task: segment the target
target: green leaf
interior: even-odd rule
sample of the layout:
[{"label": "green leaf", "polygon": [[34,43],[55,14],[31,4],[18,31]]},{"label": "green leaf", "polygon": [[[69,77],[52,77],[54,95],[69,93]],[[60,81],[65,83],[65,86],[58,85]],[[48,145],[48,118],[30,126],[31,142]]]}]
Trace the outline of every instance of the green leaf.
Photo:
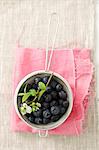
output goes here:
[{"label": "green leaf", "polygon": [[44,94],[45,90],[41,90],[39,93],[38,100],[40,99],[43,94]]},{"label": "green leaf", "polygon": [[24,96],[25,93],[19,93],[18,96]]},{"label": "green leaf", "polygon": [[44,90],[46,90],[46,85],[42,82],[40,82],[38,83],[39,89]]},{"label": "green leaf", "polygon": [[33,89],[29,90],[29,91],[32,96],[36,96],[37,93],[35,89]]},{"label": "green leaf", "polygon": [[30,95],[29,91],[28,93],[24,93],[24,96],[22,98],[22,103],[26,101]]}]

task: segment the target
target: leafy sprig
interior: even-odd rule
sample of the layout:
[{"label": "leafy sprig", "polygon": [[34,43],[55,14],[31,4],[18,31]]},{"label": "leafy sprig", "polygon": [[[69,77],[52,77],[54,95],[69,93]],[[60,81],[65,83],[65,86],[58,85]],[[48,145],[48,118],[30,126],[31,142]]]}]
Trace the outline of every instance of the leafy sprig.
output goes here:
[{"label": "leafy sprig", "polygon": [[[27,84],[26,84],[24,89],[24,93],[19,93],[18,96],[22,96],[22,106],[20,108],[21,113],[24,115],[27,113],[31,113],[33,111],[34,112],[38,110],[41,106],[41,104],[39,102],[40,99],[45,92],[48,85],[53,75],[53,72],[50,76],[48,81],[46,85],[42,82],[39,82],[38,85],[38,90],[37,91],[34,89],[30,89],[27,93]],[[34,99],[29,102],[25,101],[31,96],[34,97],[32,98]]]}]

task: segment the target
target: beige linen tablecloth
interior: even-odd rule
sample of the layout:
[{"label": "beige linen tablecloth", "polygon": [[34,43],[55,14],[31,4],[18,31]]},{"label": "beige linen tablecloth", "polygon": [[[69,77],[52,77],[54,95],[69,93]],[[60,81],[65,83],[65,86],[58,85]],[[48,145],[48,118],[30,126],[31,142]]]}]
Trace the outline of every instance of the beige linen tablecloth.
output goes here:
[{"label": "beige linen tablecloth", "polygon": [[[32,47],[46,47],[46,38],[48,19],[49,14],[53,12],[57,12],[59,14],[60,18],[59,32],[58,33],[56,43],[56,47],[66,47],[70,48],[77,47],[83,48],[84,47],[88,47],[92,49],[92,53],[94,50],[94,4],[94,0],[0,0],[0,88],[0,146],[0,150],[34,150],[32,149],[39,150],[70,150],[99,150],[99,139],[98,141],[99,135],[98,121],[97,119],[98,113],[96,101],[94,105],[90,108],[88,117],[87,122],[87,127],[86,132],[82,135],[78,137],[55,136],[51,135],[46,138],[39,138],[38,135],[34,135],[29,133],[12,133],[9,127],[10,125],[10,115],[9,111],[13,101],[11,86],[12,82],[11,78],[12,76],[12,70],[15,56],[14,55],[15,50],[16,42],[22,30],[24,23],[25,25],[25,31],[20,41],[21,45]],[[51,33],[53,37],[53,32],[55,28],[55,24],[54,23]],[[52,42],[52,38],[50,44],[50,46]]]}]

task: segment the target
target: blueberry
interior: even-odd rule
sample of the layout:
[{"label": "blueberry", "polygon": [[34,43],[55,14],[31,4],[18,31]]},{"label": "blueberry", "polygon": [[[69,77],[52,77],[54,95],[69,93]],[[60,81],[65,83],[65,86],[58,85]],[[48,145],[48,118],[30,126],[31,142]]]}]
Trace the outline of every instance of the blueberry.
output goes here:
[{"label": "blueberry", "polygon": [[56,91],[58,91],[58,92],[62,90],[62,88],[63,88],[61,84],[57,84],[56,87]]},{"label": "blueberry", "polygon": [[58,104],[58,102],[54,100],[50,103],[51,108],[53,106],[59,105]]},{"label": "blueberry", "polygon": [[45,97],[45,102],[50,102],[52,99],[51,95],[49,94],[48,93]]},{"label": "blueberry", "polygon": [[52,82],[50,84],[53,89],[57,88],[56,87],[57,83],[55,80],[52,80]]},{"label": "blueberry", "polygon": [[41,78],[40,77],[36,77],[34,80],[34,83],[37,84],[41,81]]},{"label": "blueberry", "polygon": [[18,106],[21,107],[22,99],[22,97],[20,96],[18,96],[17,99]]},{"label": "blueberry", "polygon": [[52,106],[51,109],[51,113],[54,115],[58,115],[60,112],[60,108],[57,106]]},{"label": "blueberry", "polygon": [[46,89],[46,92],[49,93],[53,90],[52,89],[49,85]]},{"label": "blueberry", "polygon": [[37,90],[38,89],[38,85],[37,84],[33,84],[32,87],[33,89]]},{"label": "blueberry", "polygon": [[53,99],[57,99],[57,92],[56,91],[52,91],[51,94]]},{"label": "blueberry", "polygon": [[51,114],[49,110],[47,108],[44,112],[43,110],[43,117],[48,119],[49,118],[51,117]]},{"label": "blueberry", "polygon": [[51,119],[52,122],[56,122],[55,121],[59,120],[60,116],[58,115],[54,116],[52,116]]},{"label": "blueberry", "polygon": [[69,104],[69,100],[68,102],[67,100],[63,102],[63,106],[66,108],[68,108]]},{"label": "blueberry", "polygon": [[62,108],[61,106],[60,111],[62,115],[66,112],[66,109],[63,107]]},{"label": "blueberry", "polygon": [[42,82],[46,84],[48,81],[49,77],[48,76],[44,76],[46,77],[43,77],[42,81],[44,81]]},{"label": "blueberry", "polygon": [[43,119],[43,124],[48,124],[50,121],[50,119],[44,118]]},{"label": "blueberry", "polygon": [[42,118],[37,117],[36,119],[35,117],[35,123],[39,125],[40,124],[42,124]]},{"label": "blueberry", "polygon": [[63,100],[61,99],[59,99],[59,104],[62,105],[63,104]]},{"label": "blueberry", "polygon": [[27,119],[32,123],[34,122],[34,118],[35,117],[31,116]]},{"label": "blueberry", "polygon": [[34,112],[33,113],[34,116],[36,117],[40,117],[42,114],[42,110],[40,109]]},{"label": "blueberry", "polygon": [[43,101],[42,106],[47,109],[48,107],[49,109],[49,103],[45,102],[44,103]]},{"label": "blueberry", "polygon": [[66,99],[67,96],[65,91],[60,91],[59,93],[59,97],[62,99]]}]

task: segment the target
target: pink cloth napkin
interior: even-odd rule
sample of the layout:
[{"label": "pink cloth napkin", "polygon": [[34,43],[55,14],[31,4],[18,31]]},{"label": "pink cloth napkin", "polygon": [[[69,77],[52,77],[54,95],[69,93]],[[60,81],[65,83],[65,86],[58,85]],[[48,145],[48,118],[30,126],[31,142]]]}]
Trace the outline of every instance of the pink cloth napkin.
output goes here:
[{"label": "pink cloth napkin", "polygon": [[[72,89],[73,95],[73,108],[71,113],[67,120],[61,125],[55,129],[49,131],[49,134],[72,135],[78,135],[83,132],[83,122],[85,118],[85,113],[88,107],[89,102],[87,98],[86,97],[88,94],[88,92],[92,78],[93,70],[93,64],[91,63],[90,56],[91,51],[88,49],[76,49],[70,50],[67,49],[63,50],[55,50],[53,54],[51,66],[51,70],[56,72],[63,76],[69,83]],[[24,48],[18,47],[16,53],[16,58],[14,70],[13,86],[14,92],[17,85],[22,78],[29,73],[30,73],[37,70],[42,70],[44,69],[45,59],[45,50],[43,49],[36,49]],[[11,116],[11,129],[14,131],[19,131],[36,133],[38,131],[29,127],[21,120],[19,118],[16,113],[14,107]]]}]

